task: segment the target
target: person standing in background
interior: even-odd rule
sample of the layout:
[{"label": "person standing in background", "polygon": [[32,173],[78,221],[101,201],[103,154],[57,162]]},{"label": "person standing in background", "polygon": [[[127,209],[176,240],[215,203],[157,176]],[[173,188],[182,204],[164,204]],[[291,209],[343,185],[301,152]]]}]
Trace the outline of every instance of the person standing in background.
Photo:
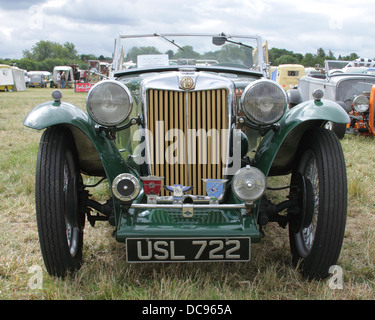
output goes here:
[{"label": "person standing in background", "polygon": [[58,88],[61,88],[61,75],[62,71],[61,71],[57,73],[57,80]]},{"label": "person standing in background", "polygon": [[63,89],[65,88],[66,80],[65,72],[62,72],[61,77],[61,88]]}]

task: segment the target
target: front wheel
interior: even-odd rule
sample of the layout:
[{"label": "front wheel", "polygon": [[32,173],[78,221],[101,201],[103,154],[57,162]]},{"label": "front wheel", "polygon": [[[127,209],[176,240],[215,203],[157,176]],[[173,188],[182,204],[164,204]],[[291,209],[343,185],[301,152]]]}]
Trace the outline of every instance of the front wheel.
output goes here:
[{"label": "front wheel", "polygon": [[305,215],[304,221],[297,230],[293,225],[289,224],[289,237],[293,263],[301,269],[303,275],[309,278],[324,278],[328,276],[329,268],[336,264],[340,253],[345,229],[347,208],[347,183],[345,162],[340,142],[337,137],[332,131],[321,128],[314,128],[306,134],[301,143],[300,158],[298,168],[292,175],[292,181],[300,175],[309,187],[304,191],[308,207],[304,210],[309,213]]},{"label": "front wheel", "polygon": [[36,177],[36,209],[39,238],[43,257],[48,273],[54,276],[63,277],[68,273],[73,273],[81,267],[82,259],[84,216],[80,209],[79,200],[79,193],[82,183],[78,168],[77,152],[70,130],[62,127],[52,127],[45,130],[41,138],[37,160]]}]

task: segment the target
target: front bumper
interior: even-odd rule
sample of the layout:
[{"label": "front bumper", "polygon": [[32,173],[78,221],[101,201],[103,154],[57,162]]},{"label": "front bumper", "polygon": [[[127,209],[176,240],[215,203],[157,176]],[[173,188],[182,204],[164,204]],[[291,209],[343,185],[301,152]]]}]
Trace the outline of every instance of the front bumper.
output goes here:
[{"label": "front bumper", "polygon": [[157,204],[133,203],[129,210],[123,210],[116,232],[116,240],[123,243],[128,238],[171,238],[192,237],[196,238],[207,237],[216,237],[220,238],[231,237],[250,237],[252,243],[260,242],[261,237],[261,233],[258,229],[255,217],[245,205],[241,203],[215,204]]}]

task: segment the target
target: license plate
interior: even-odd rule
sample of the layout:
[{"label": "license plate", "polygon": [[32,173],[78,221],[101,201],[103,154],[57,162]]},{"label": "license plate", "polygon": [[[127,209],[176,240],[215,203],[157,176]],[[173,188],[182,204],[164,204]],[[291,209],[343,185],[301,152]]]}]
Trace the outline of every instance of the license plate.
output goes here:
[{"label": "license plate", "polygon": [[128,238],[126,241],[126,254],[127,262],[182,262],[235,261],[250,261],[250,244],[251,242],[249,237],[240,237],[236,238],[155,238]]}]

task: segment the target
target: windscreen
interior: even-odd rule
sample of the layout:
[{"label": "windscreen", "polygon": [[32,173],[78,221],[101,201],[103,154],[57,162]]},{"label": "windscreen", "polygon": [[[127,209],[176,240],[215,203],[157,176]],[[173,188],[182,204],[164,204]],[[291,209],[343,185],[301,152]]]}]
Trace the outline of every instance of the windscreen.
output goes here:
[{"label": "windscreen", "polygon": [[179,66],[213,66],[220,67],[238,68],[257,71],[261,71],[263,53],[259,54],[258,47],[258,42],[256,37],[237,36],[223,36],[203,35],[170,35],[121,36],[121,46],[116,46],[121,52],[117,54],[118,60],[116,68],[118,71],[136,69],[147,69],[156,67]]}]

